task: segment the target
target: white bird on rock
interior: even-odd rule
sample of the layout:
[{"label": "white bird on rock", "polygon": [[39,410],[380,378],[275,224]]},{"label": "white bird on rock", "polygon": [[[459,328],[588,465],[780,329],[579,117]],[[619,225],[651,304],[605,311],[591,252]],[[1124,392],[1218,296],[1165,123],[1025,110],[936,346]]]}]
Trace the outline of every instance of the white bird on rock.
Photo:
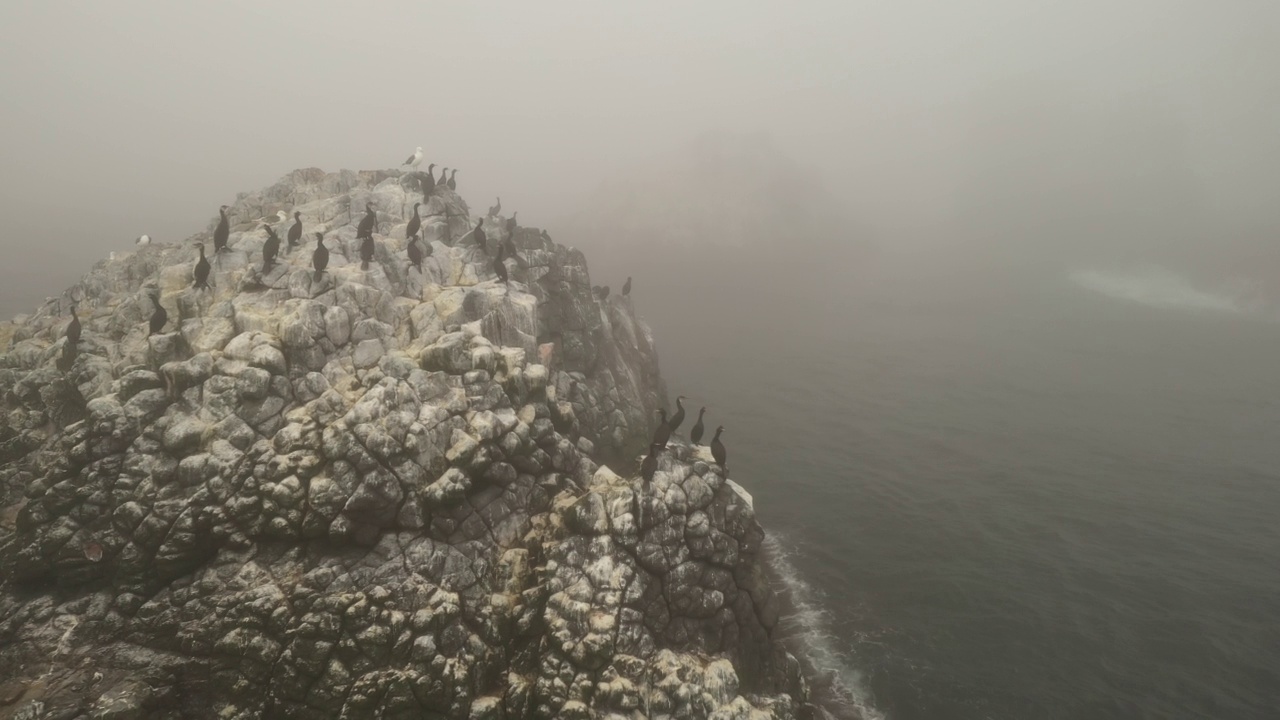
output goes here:
[{"label": "white bird on rock", "polygon": [[418,146],[415,151],[403,164],[409,166],[414,170],[418,168],[424,157],[422,146]]},{"label": "white bird on rock", "polygon": [[151,243],[151,239],[148,234],[143,234],[136,239],[135,244],[140,246],[143,245],[148,245]]}]

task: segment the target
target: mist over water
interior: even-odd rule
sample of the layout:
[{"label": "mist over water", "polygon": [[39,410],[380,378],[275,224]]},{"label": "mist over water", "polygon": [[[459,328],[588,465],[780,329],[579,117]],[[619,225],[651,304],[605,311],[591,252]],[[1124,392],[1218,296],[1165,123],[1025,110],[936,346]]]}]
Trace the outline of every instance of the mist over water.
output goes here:
[{"label": "mist over water", "polygon": [[735,479],[748,488],[784,562],[778,573],[794,588],[809,659],[844,682],[855,698],[891,718],[1266,717],[1280,668],[1280,636],[1268,617],[1279,586],[1280,533],[1271,520],[1280,507],[1274,427],[1280,408],[1263,393],[1280,353],[1274,322],[1241,314],[1124,302],[1083,289],[1060,275],[1056,284],[1009,277],[941,287],[903,264],[884,263],[856,274],[844,289],[792,287],[784,294],[726,280],[710,295],[698,289],[714,274],[707,268],[633,265],[636,303],[662,332],[658,340],[670,388],[708,406],[708,422],[725,423]]}]

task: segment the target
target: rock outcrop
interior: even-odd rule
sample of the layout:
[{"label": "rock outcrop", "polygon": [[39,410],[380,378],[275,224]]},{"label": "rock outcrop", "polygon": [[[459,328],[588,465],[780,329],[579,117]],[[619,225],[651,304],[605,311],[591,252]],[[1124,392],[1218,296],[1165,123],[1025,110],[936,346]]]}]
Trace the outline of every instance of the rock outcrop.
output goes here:
[{"label": "rock outcrop", "polygon": [[[213,288],[193,290],[194,238],[100,263],[76,286],[31,315],[0,326],[0,716],[0,718],[601,718],[789,718],[813,715],[798,665],[774,636],[778,609],[760,558],[762,535],[748,496],[699,451],[676,442],[647,488],[632,472],[665,397],[651,332],[635,315],[630,298],[593,296],[584,256],[530,228],[516,229],[508,285],[493,277],[494,242],[508,240],[502,217],[485,220],[490,255],[477,245],[466,203],[442,187],[420,211],[430,253],[420,274],[405,260],[405,226],[419,195],[414,175],[389,172],[327,174],[311,168],[233,204],[230,249],[213,257]],[[259,219],[301,210],[306,242],[263,269]],[[378,209],[377,254],[368,271],[361,271],[354,228],[367,201]],[[84,333],[74,354],[65,348],[66,309],[77,300]],[[325,275],[311,271],[313,232],[322,232],[333,257]],[[148,337],[149,294],[158,294],[170,320],[163,332]]]}]

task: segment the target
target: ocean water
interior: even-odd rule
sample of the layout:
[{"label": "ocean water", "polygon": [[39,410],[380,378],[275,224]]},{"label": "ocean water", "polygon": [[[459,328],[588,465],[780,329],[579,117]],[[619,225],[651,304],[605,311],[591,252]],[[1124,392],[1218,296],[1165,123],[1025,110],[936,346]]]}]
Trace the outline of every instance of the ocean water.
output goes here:
[{"label": "ocean water", "polygon": [[723,423],[733,477],[754,495],[775,569],[797,608],[787,624],[812,663],[830,675],[849,715],[904,720],[944,718],[1280,718],[1280,323],[1243,312],[1224,312],[1215,299],[1189,293],[1190,303],[1142,302],[1151,292],[1168,294],[1167,277],[1155,291],[1117,292],[1112,277],[1075,278],[1068,272],[962,280],[874,269],[788,284],[725,256],[716,267],[634,265],[636,306],[654,328],[670,392],[690,395],[691,415],[706,404],[708,428]]}]

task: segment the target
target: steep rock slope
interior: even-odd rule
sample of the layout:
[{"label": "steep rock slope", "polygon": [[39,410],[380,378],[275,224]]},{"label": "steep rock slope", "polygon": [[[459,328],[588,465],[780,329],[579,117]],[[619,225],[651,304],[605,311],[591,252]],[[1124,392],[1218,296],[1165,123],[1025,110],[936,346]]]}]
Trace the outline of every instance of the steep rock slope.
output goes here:
[{"label": "steep rock slope", "polygon": [[[80,284],[31,315],[0,326],[0,583],[0,717],[314,717],[587,718],[591,717],[784,718],[811,715],[798,666],[775,639],[776,604],[758,556],[762,537],[748,496],[698,451],[676,443],[649,486],[629,476],[665,396],[651,334],[625,298],[596,299],[582,255],[529,228],[516,229],[508,285],[494,279],[494,243],[508,239],[502,218],[485,220],[488,253],[478,245],[467,205],[451,191],[439,190],[420,210],[431,253],[419,274],[405,260],[404,227],[420,195],[414,174],[297,171],[263,192],[241,196],[231,208],[230,250],[213,257],[213,289],[192,289],[193,243],[150,247],[95,267]],[[297,209],[306,227],[302,245],[262,268],[260,219]],[[376,260],[361,271],[355,230],[367,201],[378,209]],[[67,309],[74,299],[84,327],[77,354],[66,354]],[[317,276],[309,266],[316,231],[333,253],[328,273]],[[153,293],[170,315],[163,332],[147,336]]]}]

